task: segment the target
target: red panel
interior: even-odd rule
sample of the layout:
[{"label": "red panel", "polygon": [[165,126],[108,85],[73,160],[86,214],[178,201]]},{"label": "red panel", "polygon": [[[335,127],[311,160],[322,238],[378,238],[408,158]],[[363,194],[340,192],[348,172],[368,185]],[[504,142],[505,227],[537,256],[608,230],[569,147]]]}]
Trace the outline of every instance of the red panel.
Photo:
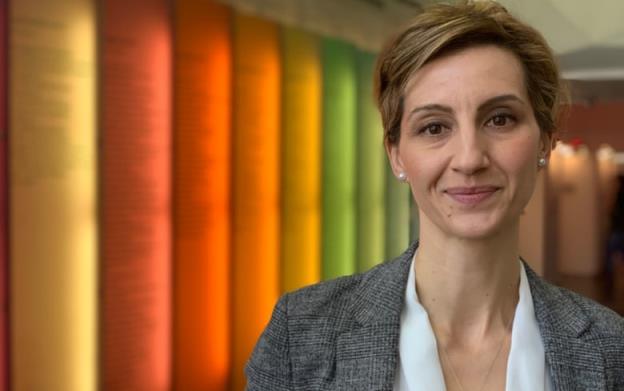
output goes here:
[{"label": "red panel", "polygon": [[619,151],[624,150],[624,141],[622,121],[622,114],[624,111],[624,101],[601,102],[590,105],[572,105],[562,127],[563,133],[561,134],[563,141],[568,141],[578,137],[585,142],[592,150],[596,150],[601,144],[606,143],[610,145],[615,149]]},{"label": "red panel", "polygon": [[101,78],[101,205],[102,218],[101,241],[101,287],[103,294],[101,318],[101,384],[103,390],[168,390],[170,386],[170,285],[171,239],[170,235],[171,97],[171,50],[168,2],[164,0],[105,0],[102,5]]}]

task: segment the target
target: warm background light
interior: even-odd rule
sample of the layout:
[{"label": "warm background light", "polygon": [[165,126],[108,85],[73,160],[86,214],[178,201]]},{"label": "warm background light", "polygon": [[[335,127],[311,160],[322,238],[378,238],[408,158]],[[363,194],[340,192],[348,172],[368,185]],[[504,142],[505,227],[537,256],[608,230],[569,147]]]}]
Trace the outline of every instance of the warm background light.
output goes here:
[{"label": "warm background light", "polygon": [[281,211],[281,290],[286,292],[320,281],[320,225],[321,203],[320,197],[321,143],[321,77],[320,38],[299,30],[284,28],[282,32],[282,59],[283,63],[282,112]]},{"label": "warm background light", "polygon": [[170,389],[171,331],[171,218],[170,209],[171,195],[171,36],[168,3],[163,0],[105,0],[101,6],[100,73],[100,142],[101,246],[100,266],[102,299],[100,337],[101,351],[101,391],[134,390],[166,391]]},{"label": "warm background light", "polygon": [[234,390],[242,390],[244,385],[243,368],[257,340],[269,319],[279,294],[279,188],[281,63],[278,25],[265,20],[236,13],[234,21],[234,88],[233,145],[233,245],[232,372],[232,386]]},{"label": "warm background light", "polygon": [[229,8],[211,1],[179,0],[174,3],[175,42],[174,47],[174,192],[174,289],[173,294],[174,316],[174,389],[180,391],[227,390],[230,370],[231,240],[230,207],[231,189],[232,44],[231,27],[231,12]]},{"label": "warm background light", "polygon": [[12,389],[19,391],[43,390],[58,391],[90,391],[96,389],[97,273],[96,263],[97,243],[96,236],[96,21],[95,4],[88,0],[65,0],[50,2],[23,0],[11,4],[10,25],[11,42],[10,70],[10,175],[11,301]]},{"label": "warm background light", "polygon": [[5,391],[9,389],[9,367],[8,346],[9,319],[8,271],[9,258],[8,249],[8,198],[9,188],[7,171],[8,167],[8,127],[7,106],[8,42],[8,8],[7,1],[0,1],[0,263],[0,305],[3,309],[0,313],[0,391]]}]

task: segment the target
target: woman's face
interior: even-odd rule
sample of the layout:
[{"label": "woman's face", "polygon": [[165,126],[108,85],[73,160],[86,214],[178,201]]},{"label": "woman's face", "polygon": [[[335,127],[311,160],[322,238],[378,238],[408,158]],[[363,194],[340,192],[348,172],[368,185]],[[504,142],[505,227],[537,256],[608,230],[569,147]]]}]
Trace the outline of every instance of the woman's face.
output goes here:
[{"label": "woman's face", "polygon": [[[427,219],[447,235],[464,238],[485,238],[517,224],[519,217],[532,194],[538,170],[538,159],[548,154],[549,140],[541,136],[526,90],[522,65],[512,52],[493,45],[483,45],[464,49],[433,60],[413,75],[406,86],[399,143],[386,146],[395,174],[405,172],[415,200],[421,211],[421,218]],[[421,223],[422,230],[427,227],[426,221]]]}]

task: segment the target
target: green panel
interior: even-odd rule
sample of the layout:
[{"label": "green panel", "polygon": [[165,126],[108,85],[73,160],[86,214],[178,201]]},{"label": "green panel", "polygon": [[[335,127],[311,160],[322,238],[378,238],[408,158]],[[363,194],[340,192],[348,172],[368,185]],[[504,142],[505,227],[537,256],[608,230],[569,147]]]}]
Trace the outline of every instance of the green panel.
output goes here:
[{"label": "green panel", "polygon": [[322,45],[323,67],[323,122],[322,203],[323,207],[322,218],[322,260],[323,264],[322,277],[326,279],[355,273],[355,184],[356,174],[355,165],[356,91],[356,70],[354,49],[348,44],[333,39],[325,39]]},{"label": "green panel", "polygon": [[373,91],[373,74],[375,63],[375,56],[369,53],[359,52],[357,56],[358,97],[357,104],[357,183],[356,187],[357,213],[357,263],[358,271],[364,271],[381,262],[385,257],[385,164],[386,159],[383,144],[383,133],[380,115],[374,102]]},{"label": "green panel", "polygon": [[387,162],[386,191],[386,258],[391,259],[401,254],[408,246],[410,232],[410,201],[411,195],[407,184],[399,182],[394,176],[388,163]]},{"label": "green panel", "polygon": [[409,199],[410,212],[409,231],[409,241],[411,242],[419,238],[419,211],[418,206],[415,202],[413,197],[410,196]]}]

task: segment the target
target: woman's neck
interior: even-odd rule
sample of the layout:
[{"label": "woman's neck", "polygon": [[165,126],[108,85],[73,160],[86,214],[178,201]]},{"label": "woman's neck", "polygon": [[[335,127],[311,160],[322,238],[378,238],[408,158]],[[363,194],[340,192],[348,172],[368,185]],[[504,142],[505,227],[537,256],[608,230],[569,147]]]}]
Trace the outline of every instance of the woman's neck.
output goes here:
[{"label": "woman's neck", "polygon": [[520,266],[518,260],[518,231],[517,224],[493,237],[476,240],[469,240],[450,237],[441,232],[425,218],[421,225],[421,240],[415,259],[416,287],[420,303],[425,307],[435,331],[444,338],[468,345],[477,345],[484,339],[493,334],[498,334],[507,326],[514,315],[517,302]]}]

